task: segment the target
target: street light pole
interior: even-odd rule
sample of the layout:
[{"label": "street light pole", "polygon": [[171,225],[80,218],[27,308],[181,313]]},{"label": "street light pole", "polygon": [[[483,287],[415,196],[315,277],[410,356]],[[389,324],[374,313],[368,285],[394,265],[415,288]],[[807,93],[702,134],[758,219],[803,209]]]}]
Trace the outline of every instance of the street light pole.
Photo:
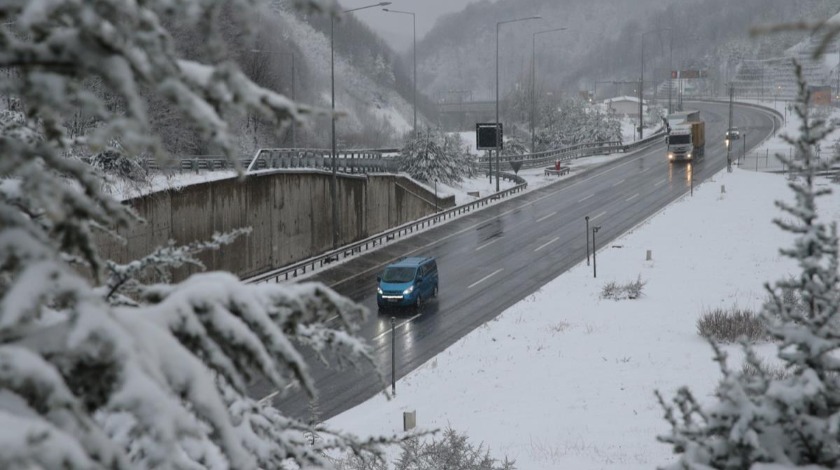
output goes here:
[{"label": "street light pole", "polygon": [[534,16],[532,17],[522,18],[497,22],[496,27],[496,93],[495,114],[496,136],[496,192],[500,192],[500,173],[499,169],[500,163],[501,137],[499,130],[499,31],[502,24],[525,21],[532,20],[541,19],[541,16]]},{"label": "street light pole", "polygon": [[[331,166],[332,174],[330,188],[332,203],[332,245],[333,249],[337,249],[340,237],[339,231],[337,189],[337,153],[336,134],[335,130],[336,126],[335,99],[335,82],[334,26],[335,14],[330,14],[331,26],[330,34],[331,64]],[[382,2],[375,4],[342,11],[347,13],[370,8],[390,5],[392,2]]]},{"label": "street light pole", "polygon": [[391,13],[404,14],[411,15],[413,22],[413,99],[413,112],[414,116],[413,127],[413,131],[416,137],[417,131],[417,110],[416,106],[417,90],[417,72],[416,49],[416,16],[414,12],[404,11],[389,9],[383,9],[383,11]]},{"label": "street light pole", "polygon": [[[650,33],[666,31],[666,30],[672,33],[672,28],[660,28],[641,33],[641,71],[640,76],[639,99],[639,125],[638,132],[639,140],[643,140],[643,97],[644,75],[644,36]],[[670,70],[669,72],[669,78],[670,76]]]},{"label": "street light pole", "polygon": [[597,279],[597,270],[596,253],[597,249],[596,248],[595,235],[600,227],[596,226],[592,228],[592,235],[593,251],[592,255],[593,259],[593,277]]},{"label": "street light pole", "polygon": [[[295,83],[296,79],[295,66],[295,53],[289,53],[291,56],[291,66],[292,79],[291,90],[292,100],[296,102],[296,87]],[[295,119],[292,119],[291,127],[292,147],[297,149],[296,140],[296,124]]]},{"label": "street light pole", "polygon": [[530,122],[531,144],[531,153],[535,153],[535,118],[536,110],[535,97],[536,79],[535,52],[536,36],[542,34],[553,32],[567,30],[563,27],[554,29],[541,31],[532,34],[532,51],[531,74],[531,103]]}]

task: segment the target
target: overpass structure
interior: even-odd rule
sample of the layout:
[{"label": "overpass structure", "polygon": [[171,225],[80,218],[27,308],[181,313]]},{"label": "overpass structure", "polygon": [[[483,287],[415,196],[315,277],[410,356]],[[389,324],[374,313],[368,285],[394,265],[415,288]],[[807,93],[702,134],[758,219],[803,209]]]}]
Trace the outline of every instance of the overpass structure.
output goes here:
[{"label": "overpass structure", "polygon": [[[441,125],[448,129],[473,130],[476,122],[494,122],[495,118],[496,102],[492,100],[486,101],[454,101],[438,103],[438,113]],[[503,109],[507,102],[503,101],[499,103]]]}]

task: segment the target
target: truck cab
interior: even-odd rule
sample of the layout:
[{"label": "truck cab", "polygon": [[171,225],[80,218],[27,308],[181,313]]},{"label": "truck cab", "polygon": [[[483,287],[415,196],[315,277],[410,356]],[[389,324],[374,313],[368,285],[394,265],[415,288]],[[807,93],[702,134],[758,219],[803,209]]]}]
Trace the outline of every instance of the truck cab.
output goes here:
[{"label": "truck cab", "polygon": [[668,156],[669,161],[690,161],[694,156],[692,153],[694,147],[693,142],[691,128],[685,124],[671,128],[671,133],[667,136]]},{"label": "truck cab", "polygon": [[690,162],[703,156],[705,145],[705,122],[701,119],[700,112],[696,111],[686,111],[672,114],[668,116],[667,121],[669,132],[666,138],[667,148],[667,154],[669,162],[684,161]]}]

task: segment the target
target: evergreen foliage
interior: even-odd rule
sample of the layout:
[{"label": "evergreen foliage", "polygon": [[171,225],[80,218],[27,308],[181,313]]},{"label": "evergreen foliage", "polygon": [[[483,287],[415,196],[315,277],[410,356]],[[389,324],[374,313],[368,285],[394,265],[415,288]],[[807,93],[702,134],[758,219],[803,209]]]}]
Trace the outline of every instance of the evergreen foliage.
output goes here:
[{"label": "evergreen foliage", "polygon": [[476,172],[476,162],[456,134],[447,134],[438,130],[428,129],[409,136],[399,156],[399,170],[424,183],[432,183],[436,181],[446,184],[450,184],[462,181],[464,176],[473,176]]},{"label": "evergreen foliage", "polygon": [[[228,273],[202,273],[177,284],[167,283],[165,272],[186,263],[197,264],[194,254],[201,249],[220,249],[247,229],[180,247],[168,243],[142,259],[122,265],[99,257],[95,236],[115,236],[117,230],[139,221],[132,211],[102,191],[102,175],[79,158],[98,154],[96,161],[118,162],[119,156],[161,153],[160,138],[149,119],[149,96],[166,103],[204,139],[233,159],[236,155],[235,137],[226,118],[250,113],[280,124],[306,115],[307,109],[253,83],[231,62],[218,59],[222,47],[214,24],[226,7],[253,12],[253,1],[209,2],[199,0],[126,2],[119,0],[0,1],[0,66],[9,72],[0,79],[0,92],[18,104],[0,115],[0,447],[0,468],[125,469],[131,468],[214,469],[277,469],[289,464],[311,469],[330,466],[323,453],[331,449],[362,451],[374,443],[296,420],[251,397],[248,389],[257,378],[282,392],[293,382],[312,398],[317,394],[301,346],[313,350],[325,361],[346,364],[371,361],[367,347],[353,335],[366,310],[318,283],[247,285]],[[179,57],[167,25],[188,23],[203,32],[202,63]],[[84,133],[66,127],[75,115],[97,124]],[[310,11],[331,9],[328,0],[295,0]],[[306,433],[316,433],[323,438],[315,443],[305,441]]]},{"label": "evergreen foliage", "polygon": [[432,440],[427,442],[416,439],[407,440],[402,445],[402,452],[395,465],[395,470],[417,470],[438,469],[461,470],[515,470],[515,462],[506,459],[502,463],[490,457],[489,450],[480,445],[477,447],[470,443],[466,434],[461,434],[448,427],[440,440]]},{"label": "evergreen foliage", "polygon": [[[798,139],[786,138],[797,150],[798,157],[789,159],[779,154],[794,176],[789,185],[796,197],[794,205],[779,201],[777,205],[789,217],[773,220],[777,226],[795,236],[793,247],[780,249],[781,254],[796,261],[799,267],[798,275],[765,286],[771,296],[761,312],[769,333],[778,345],[778,357],[785,369],[785,374],[772,372],[749,346],[744,345],[747,366],[738,371],[727,368],[725,353],[713,343],[715,353],[723,374],[712,404],[702,405],[688,388],[681,388],[670,405],[656,392],[672,430],[658,439],[671,445],[680,458],[671,468],[752,468],[757,464],[774,464],[786,467],[833,468],[840,466],[840,364],[840,263],[836,220],[827,225],[818,219],[816,204],[817,198],[830,194],[832,190],[815,185],[817,172],[834,162],[816,160],[813,149],[830,131],[824,122],[809,115],[809,90],[796,63],[799,91],[795,111],[802,123]],[[790,301],[791,292],[797,293],[801,303]]]},{"label": "evergreen foliage", "polygon": [[621,128],[619,120],[613,116],[602,112],[598,109],[579,99],[565,98],[556,103],[548,102],[540,103],[537,108],[538,118],[535,131],[536,151],[550,150],[569,146],[584,142],[609,141],[616,141],[621,140]]}]

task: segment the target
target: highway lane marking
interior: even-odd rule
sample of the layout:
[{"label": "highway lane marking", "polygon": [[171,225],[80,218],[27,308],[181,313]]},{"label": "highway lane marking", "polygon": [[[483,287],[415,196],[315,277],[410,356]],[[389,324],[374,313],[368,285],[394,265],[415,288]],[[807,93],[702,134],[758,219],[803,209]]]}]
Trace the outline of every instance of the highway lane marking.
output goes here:
[{"label": "highway lane marking", "polygon": [[479,251],[484,248],[497,242],[502,238],[495,238],[495,239],[480,246],[475,249],[475,251]]},{"label": "highway lane marking", "polygon": [[551,213],[537,219],[536,222],[540,222],[557,214],[557,212],[556,211]]},{"label": "highway lane marking", "polygon": [[483,220],[465,228],[439,238],[426,244],[404,253],[400,256],[394,257],[377,265],[337,281],[329,285],[332,288],[386,266],[399,258],[411,255],[423,250],[470,231],[493,220],[499,219],[514,212],[521,210],[525,207],[534,205],[543,200],[553,197],[562,192],[570,190],[586,184],[595,179],[604,175],[620,169],[623,167],[636,163],[642,153],[629,160],[613,167],[594,173],[590,176],[546,194],[531,201],[503,212],[492,218]]},{"label": "highway lane marking", "polygon": [[[406,325],[415,319],[421,316],[421,314],[416,314],[416,315],[395,326],[394,330],[398,329]],[[376,336],[371,339],[371,341],[376,341],[392,332],[389,327],[388,329]]]},{"label": "highway lane marking", "polygon": [[628,197],[630,198],[625,199],[625,202],[627,202],[631,201],[639,196],[639,193],[637,193],[632,196]]},{"label": "highway lane marking", "polygon": [[[409,251],[398,257],[391,258],[391,259],[367,269],[356,273],[330,284],[331,289],[332,288],[381,268],[389,264],[400,257],[410,255],[438,244],[472,230],[492,220],[500,219],[505,216],[520,210],[525,207],[534,205],[543,200],[553,197],[562,192],[571,190],[586,184],[595,179],[610,173],[628,165],[634,164],[642,154],[640,151],[639,154],[616,166],[599,171],[594,172],[591,176],[584,178],[569,185],[565,185],[557,190],[549,192],[542,196],[501,213],[490,219],[482,220],[461,230],[457,231]],[[584,201],[594,196],[594,193],[582,199]],[[329,320],[340,318],[336,315]],[[497,274],[501,269],[490,276]],[[274,392],[273,396],[279,392]],[[597,215],[596,218],[604,213]]]},{"label": "highway lane marking", "polygon": [[617,182],[612,184],[611,187],[614,187],[619,185],[625,182],[627,180],[625,179],[621,179],[621,180]]},{"label": "highway lane marking", "polygon": [[593,193],[579,200],[578,202],[581,203],[593,197],[594,195],[594,193]]},{"label": "highway lane marking", "polygon": [[[258,405],[263,405],[269,402],[275,398],[281,391],[277,390],[267,395],[258,401]],[[287,390],[297,385],[297,381],[296,380],[284,386],[284,390]]]},{"label": "highway lane marking", "polygon": [[657,187],[667,182],[667,180],[661,180],[653,185],[655,186],[653,187]]},{"label": "highway lane marking", "polygon": [[604,211],[593,217],[589,220],[594,220],[599,218],[607,213],[608,212]]},{"label": "highway lane marking", "polygon": [[534,250],[535,252],[540,250],[553,243],[559,240],[559,236],[551,240],[540,246]]},{"label": "highway lane marking", "polygon": [[499,269],[479,280],[468,286],[468,290],[494,276],[504,270],[501,268]]}]

